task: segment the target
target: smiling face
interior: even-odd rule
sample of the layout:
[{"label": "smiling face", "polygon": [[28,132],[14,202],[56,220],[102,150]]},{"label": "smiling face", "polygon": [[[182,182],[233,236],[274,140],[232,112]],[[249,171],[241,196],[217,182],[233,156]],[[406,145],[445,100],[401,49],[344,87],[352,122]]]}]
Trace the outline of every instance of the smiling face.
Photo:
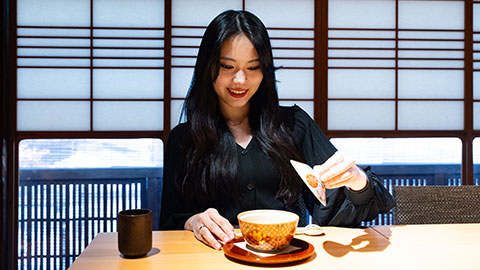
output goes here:
[{"label": "smiling face", "polygon": [[223,112],[228,112],[248,110],[249,101],[258,89],[263,78],[263,74],[257,52],[250,40],[245,35],[241,34],[227,39],[222,45],[220,53],[220,67],[218,76],[213,83],[213,87],[219,99],[220,106]]}]

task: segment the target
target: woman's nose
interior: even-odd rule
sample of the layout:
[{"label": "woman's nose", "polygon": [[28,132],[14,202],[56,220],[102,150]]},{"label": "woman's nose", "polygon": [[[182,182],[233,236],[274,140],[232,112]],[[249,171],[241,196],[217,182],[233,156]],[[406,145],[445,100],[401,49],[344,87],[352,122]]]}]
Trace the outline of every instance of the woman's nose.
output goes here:
[{"label": "woman's nose", "polygon": [[239,71],[235,73],[233,80],[233,82],[238,83],[244,83],[246,80],[246,76],[244,72],[242,71],[244,70],[239,70]]}]

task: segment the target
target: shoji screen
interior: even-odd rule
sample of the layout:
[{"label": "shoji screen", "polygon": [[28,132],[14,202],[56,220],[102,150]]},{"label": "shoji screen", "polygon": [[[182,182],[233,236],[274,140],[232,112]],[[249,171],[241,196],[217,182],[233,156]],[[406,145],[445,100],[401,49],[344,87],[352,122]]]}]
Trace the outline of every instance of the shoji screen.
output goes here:
[{"label": "shoji screen", "polygon": [[77,0],[73,1],[53,0],[17,0],[18,54],[17,126],[19,131],[86,131],[163,130],[163,106],[164,4],[162,0],[138,0],[134,1],[104,0]]},{"label": "shoji screen", "polygon": [[314,49],[313,45],[314,31],[314,0],[295,1],[280,0],[267,0],[261,1],[249,0],[203,1],[201,5],[194,5],[188,0],[174,0],[172,4],[172,88],[171,123],[173,128],[179,121],[184,97],[186,96],[193,73],[193,69],[201,38],[209,22],[221,12],[227,9],[243,9],[248,10],[259,16],[268,28],[274,52],[275,65],[282,68],[277,72],[279,94],[282,104],[291,104],[295,103],[301,106],[313,116],[313,61]]},{"label": "shoji screen", "polygon": [[364,1],[344,0],[329,0],[328,63],[328,130],[463,130],[464,120],[464,1],[421,1],[368,0]]},{"label": "shoji screen", "polygon": [[473,57],[474,61],[473,68],[473,80],[474,102],[474,122],[473,126],[475,130],[480,130],[480,1],[476,0],[473,5],[473,42],[474,42],[473,46],[473,50],[474,54]]}]

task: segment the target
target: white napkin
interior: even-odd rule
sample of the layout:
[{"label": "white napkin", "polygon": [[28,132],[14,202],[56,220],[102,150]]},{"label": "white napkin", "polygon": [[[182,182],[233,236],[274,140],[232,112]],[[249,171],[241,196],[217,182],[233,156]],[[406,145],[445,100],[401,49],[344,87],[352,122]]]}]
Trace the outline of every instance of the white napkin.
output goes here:
[{"label": "white napkin", "polygon": [[261,257],[267,257],[289,253],[293,251],[301,249],[300,247],[290,245],[283,249],[277,252],[271,252],[273,253],[267,252],[263,252],[255,251],[249,248],[246,247],[247,243],[244,241],[241,242],[237,242],[233,244],[236,245],[236,246],[249,252]]}]

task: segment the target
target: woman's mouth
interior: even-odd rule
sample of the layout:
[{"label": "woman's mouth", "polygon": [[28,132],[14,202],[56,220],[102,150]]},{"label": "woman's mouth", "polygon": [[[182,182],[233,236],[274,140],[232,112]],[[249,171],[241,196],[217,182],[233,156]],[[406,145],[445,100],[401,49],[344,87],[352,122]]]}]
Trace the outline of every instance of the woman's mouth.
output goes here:
[{"label": "woman's mouth", "polygon": [[227,88],[228,91],[231,96],[235,98],[241,98],[245,96],[248,90],[249,89],[237,88]]}]

